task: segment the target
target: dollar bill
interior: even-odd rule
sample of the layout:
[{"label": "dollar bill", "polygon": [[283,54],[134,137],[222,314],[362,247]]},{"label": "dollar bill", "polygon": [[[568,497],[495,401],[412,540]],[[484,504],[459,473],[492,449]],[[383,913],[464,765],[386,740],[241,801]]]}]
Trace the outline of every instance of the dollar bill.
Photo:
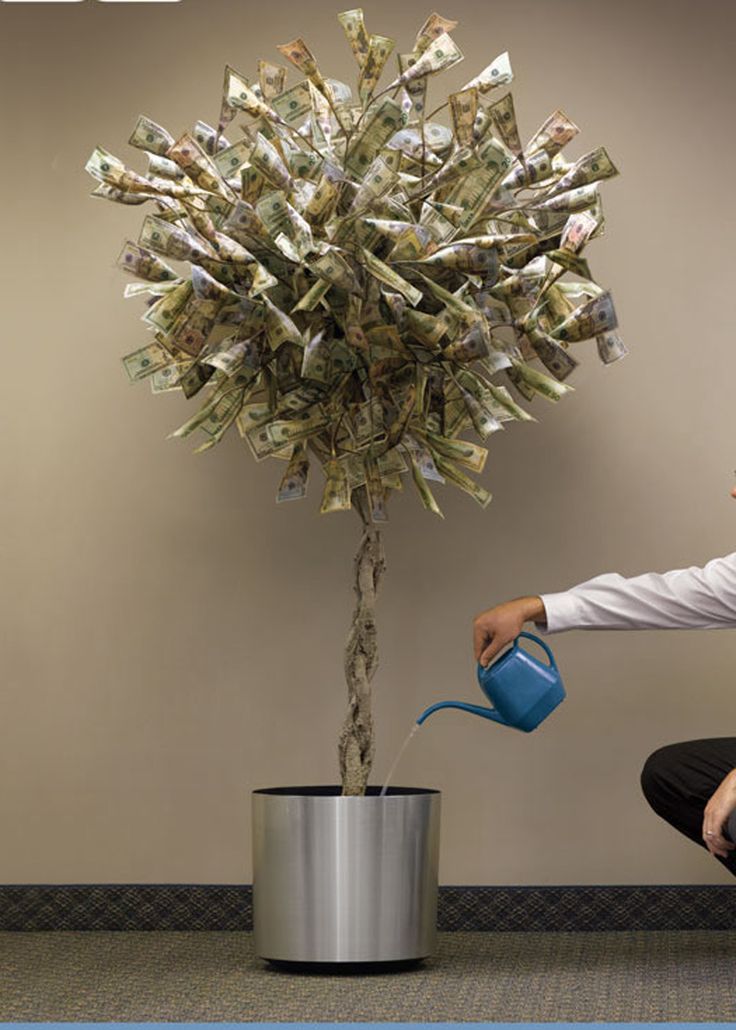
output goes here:
[{"label": "dollar bill", "polygon": [[449,101],[454,134],[459,146],[470,146],[473,142],[473,128],[478,108],[478,91],[475,87],[449,94]]},{"label": "dollar bill", "polygon": [[332,246],[327,252],[310,262],[310,270],[315,274],[329,283],[351,292],[359,293],[360,289],[352,268],[346,257]]},{"label": "dollar bill", "polygon": [[359,212],[372,205],[394,187],[399,177],[397,172],[390,169],[382,157],[378,155],[366,171],[365,176],[353,198],[351,208],[352,212]]},{"label": "dollar bill", "polygon": [[390,88],[403,85],[417,79],[448,69],[464,59],[463,53],[449,34],[444,31],[434,37],[415,62],[390,84]]},{"label": "dollar bill", "polygon": [[523,153],[512,94],[508,93],[493,104],[489,106],[488,111],[496,128],[499,137],[510,151],[517,157]]},{"label": "dollar bill", "polygon": [[363,104],[374,91],[388,59],[395,46],[395,40],[388,37],[376,34],[372,34],[369,38],[368,50],[361,68],[358,85],[358,92]]},{"label": "dollar bill", "polygon": [[324,333],[321,329],[308,341],[304,347],[301,369],[301,376],[325,384],[329,382],[331,375],[331,358],[329,341],[325,339]]},{"label": "dollar bill", "polygon": [[344,177],[341,168],[329,162],[325,162],[322,169],[322,173],[314,191],[305,209],[305,215],[311,225],[323,225],[333,213],[339,197],[340,184]]},{"label": "dollar bill", "polygon": [[357,8],[338,13],[337,17],[344,31],[354,56],[360,69],[364,66],[368,53],[370,43],[364,20],[364,13],[361,8]]},{"label": "dollar bill", "polygon": [[446,320],[430,313],[409,308],[405,311],[404,316],[406,331],[424,345],[432,352],[439,353],[441,340],[448,333],[448,325]]},{"label": "dollar bill", "polygon": [[205,248],[204,244],[185,230],[166,221],[156,216],[148,215],[144,220],[140,233],[138,242],[141,247],[174,259],[199,262],[206,257],[215,258],[216,254],[213,250]]},{"label": "dollar bill", "polygon": [[196,427],[210,438],[194,451],[198,453],[212,446],[222,438],[227,430],[234,422],[242,407],[245,390],[232,388],[227,391],[212,404],[204,417]]},{"label": "dollar bill", "polygon": [[584,340],[614,329],[618,326],[618,322],[611,295],[609,291],[605,291],[601,294],[592,298],[576,309],[562,323],[551,330],[549,335],[554,339],[563,341],[567,343],[580,340]]},{"label": "dollar bill", "polygon": [[130,206],[137,206],[143,204],[149,199],[158,199],[155,192],[146,193],[142,192],[132,193],[104,182],[100,182],[90,194],[91,197],[106,199],[118,203]]},{"label": "dollar bill", "polygon": [[370,399],[356,406],[352,414],[353,431],[357,442],[362,446],[370,441],[385,441],[386,433],[384,422],[384,411],[379,399],[376,395],[372,395]]},{"label": "dollar bill", "polygon": [[420,198],[437,191],[469,176],[471,172],[481,167],[481,159],[474,149],[469,147],[461,147],[451,155],[441,168],[412,184],[408,188],[408,194],[411,200]]},{"label": "dollar bill", "polygon": [[316,281],[299,300],[295,306],[291,309],[291,313],[299,311],[310,311],[315,309],[321,302],[333,284],[330,280],[326,279]]},{"label": "dollar bill", "polygon": [[560,248],[575,253],[579,252],[590,237],[597,226],[597,220],[586,211],[571,213],[568,218],[562,232],[560,242]]},{"label": "dollar bill", "polygon": [[477,473],[483,472],[489,450],[472,441],[452,439],[430,431],[426,435],[426,440],[432,448],[442,456],[452,460]]},{"label": "dollar bill", "polygon": [[[531,392],[532,397],[534,393],[538,393],[554,403],[574,388],[543,373],[522,361],[514,360],[512,369],[506,371],[513,381],[524,383]],[[532,398],[527,394],[527,400]]]},{"label": "dollar bill", "polygon": [[420,259],[422,264],[438,267],[449,268],[466,273],[483,273],[487,275],[498,270],[499,258],[497,249],[478,245],[468,241],[462,240],[438,249],[428,255]]},{"label": "dollar bill", "polygon": [[460,470],[448,459],[435,452],[435,461],[440,472],[449,480],[453,482],[472,497],[484,509],[492,499],[491,493]]},{"label": "dollar bill", "polygon": [[[412,453],[410,456],[410,463],[412,478],[420,498],[424,507],[431,511],[435,514],[444,519],[444,516],[426,481],[427,477],[419,459]],[[434,468],[434,461],[430,455],[430,459]],[[444,482],[444,476],[441,481]]]},{"label": "dollar bill", "polygon": [[426,255],[431,254],[436,248],[434,237],[430,229],[420,224],[411,224],[397,238],[393,247],[387,256],[388,264],[399,262],[412,262],[424,259]]},{"label": "dollar bill", "polygon": [[513,73],[508,52],[504,52],[498,56],[476,76],[463,86],[463,91],[472,88],[477,89],[480,94],[484,94],[501,85],[506,85],[513,81]]},{"label": "dollar bill", "polygon": [[463,362],[471,362],[486,357],[489,353],[488,333],[482,322],[476,322],[466,333],[450,343],[444,348],[443,355],[445,359]]},{"label": "dollar bill", "polygon": [[245,240],[266,241],[269,237],[268,229],[251,203],[240,200],[230,210],[222,225],[222,230],[237,239]]},{"label": "dollar bill", "polygon": [[196,357],[202,350],[216,321],[221,301],[204,301],[192,296],[178,313],[166,332],[167,337],[176,347],[190,355]]},{"label": "dollar bill", "polygon": [[292,319],[264,294],[263,299],[266,309],[266,337],[271,348],[275,351],[285,342],[292,342],[303,347],[302,334]]},{"label": "dollar bill", "polygon": [[609,364],[622,358],[628,354],[628,350],[625,345],[619,334],[612,331],[607,331],[596,336],[596,340],[598,353],[601,360],[604,364]]},{"label": "dollar bill", "polygon": [[421,209],[420,222],[431,232],[436,242],[441,243],[450,239],[454,234],[456,226],[442,211],[441,206],[427,201],[423,201]]},{"label": "dollar bill", "polygon": [[144,115],[140,115],[128,142],[133,146],[159,156],[166,156],[169,149],[175,142],[174,137],[162,127]]},{"label": "dollar bill", "polygon": [[125,271],[151,282],[158,282],[176,280],[177,276],[175,271],[150,250],[131,241],[126,241],[117,259],[117,265]]},{"label": "dollar bill", "polygon": [[491,137],[479,148],[478,155],[481,162],[481,167],[473,171],[451,189],[446,199],[449,204],[462,208],[462,212],[457,221],[456,234],[466,233],[477,220],[513,162],[513,156],[506,146],[498,139]]},{"label": "dollar bill", "polygon": [[561,212],[576,212],[590,207],[599,200],[599,185],[596,181],[558,194],[554,196],[529,202],[528,207],[546,212],[550,211]]},{"label": "dollar bill", "polygon": [[167,336],[170,332],[176,320],[191,300],[193,292],[192,283],[188,280],[182,283],[174,290],[163,296],[150,307],[146,311],[142,317],[143,321]]},{"label": "dollar bill", "polygon": [[457,27],[458,22],[450,19],[447,19],[435,12],[432,12],[425,21],[418,32],[415,42],[414,48],[414,52],[421,54],[426,51],[430,44],[439,37],[450,32]]},{"label": "dollar bill", "polygon": [[422,291],[416,287],[412,285],[387,264],[366,249],[362,248],[363,259],[366,267],[372,276],[402,294],[414,307],[420,302],[423,296]]},{"label": "dollar bill", "polygon": [[187,365],[179,362],[173,362],[168,365],[156,370],[150,377],[151,390],[154,394],[166,392],[181,391],[179,380],[186,370]]},{"label": "dollar bill", "polygon": [[248,135],[232,145],[221,150],[213,157],[213,163],[220,176],[226,180],[239,176],[240,170],[248,161],[253,148],[254,142]]},{"label": "dollar bill", "polygon": [[241,437],[247,440],[247,434],[252,430],[273,421],[275,417],[274,411],[268,402],[262,401],[255,401],[244,404],[236,419],[237,427]]},{"label": "dollar bill", "polygon": [[346,170],[360,177],[369,166],[387,141],[402,127],[405,116],[401,106],[389,98],[385,98],[377,104],[372,114],[351,142],[346,159]]},{"label": "dollar bill", "polygon": [[311,112],[311,118],[312,138],[317,147],[330,156],[332,152],[332,113],[326,85],[324,94],[310,80],[309,84]]},{"label": "dollar bill", "polygon": [[[85,170],[95,178],[102,182],[126,192],[150,192],[154,186],[151,180],[128,169],[122,161],[98,145],[88,159],[85,165]],[[175,184],[170,184],[173,190]],[[184,187],[179,187],[181,193]]]},{"label": "dollar bill", "polygon": [[530,329],[527,334],[536,355],[557,380],[562,381],[577,367],[578,361],[570,354],[548,333],[534,329]]},{"label": "dollar bill", "polygon": [[[505,386],[488,383],[487,387],[492,400],[490,406],[492,411],[501,422],[511,418],[522,421],[538,421],[534,417],[519,406],[515,401]],[[511,360],[503,367],[510,367]]]},{"label": "dollar bill", "polygon": [[[427,76],[413,79],[405,78],[402,88],[408,101],[406,105],[401,104],[407,118],[414,117],[422,118],[426,110]],[[399,54],[398,59],[400,75],[407,73],[416,62],[420,56],[418,52],[414,52],[407,54]]]},{"label": "dollar bill", "polygon": [[167,178],[177,181],[181,181],[188,179],[183,171],[175,162],[168,158],[155,154],[148,154],[148,168],[149,176],[159,178]]},{"label": "dollar bill", "polygon": [[278,190],[282,190],[288,193],[293,190],[293,181],[286,166],[276,148],[259,132],[249,155],[250,164],[256,169],[263,178]]},{"label": "dollar bill", "polygon": [[237,339],[236,335],[231,335],[220,342],[216,350],[207,354],[202,358],[202,362],[222,372],[229,378],[233,375],[244,368],[244,357],[248,347],[247,341]]},{"label": "dollar bill", "polygon": [[159,343],[153,342],[123,357],[122,362],[131,382],[135,382],[147,377],[164,368],[172,362],[172,357]]},{"label": "dollar bill", "polygon": [[349,509],[351,505],[350,490],[347,467],[345,461],[335,456],[324,463],[325,483],[320,508],[320,514]]},{"label": "dollar bill", "polygon": [[272,103],[274,108],[286,124],[292,127],[296,127],[304,123],[311,113],[311,98],[308,81],[304,79],[272,99]]},{"label": "dollar bill", "polygon": [[525,156],[531,156],[535,151],[544,150],[550,158],[561,150],[580,130],[578,126],[567,117],[562,110],[557,109],[547,118],[527,143],[524,150]]},{"label": "dollar bill", "polygon": [[423,478],[441,483],[445,482],[444,477],[438,472],[431,452],[425,440],[417,438],[407,431],[402,442],[403,447],[416,462],[422,474]]},{"label": "dollar bill", "polygon": [[551,189],[549,193],[558,193],[570,190],[576,187],[599,181],[620,174],[611,160],[605,148],[601,146],[587,153],[577,160],[574,164]]},{"label": "dollar bill", "polygon": [[324,80],[318,67],[316,59],[302,38],[298,37],[287,44],[277,45],[278,50],[320,90],[324,87]]},{"label": "dollar bill", "polygon": [[276,122],[280,121],[278,113],[273,109],[251,88],[246,79],[228,65],[225,74],[225,84],[223,102],[224,108],[231,110],[241,110],[256,118],[273,118]]},{"label": "dollar bill", "polygon": [[267,100],[271,100],[283,92],[287,73],[287,69],[282,66],[276,65],[260,58],[257,65],[261,94]]},{"label": "dollar bill", "polygon": [[246,440],[249,444],[256,460],[260,461],[287,446],[312,435],[326,426],[330,420],[317,404],[316,410],[299,413],[292,420],[275,419],[255,428],[249,429],[246,433]]},{"label": "dollar bill", "polygon": [[210,156],[214,156],[220,151],[226,149],[229,145],[228,140],[216,129],[207,123],[200,120],[195,123],[192,131],[192,135],[205,153]]},{"label": "dollar bill", "polygon": [[[315,184],[325,163],[325,159],[312,151],[293,149],[288,154],[288,169],[293,178],[307,180]],[[300,196],[304,198],[301,207],[305,209],[313,193],[307,193],[306,183],[302,184],[295,183],[295,190],[301,189]]]},{"label": "dollar bill", "polygon": [[194,296],[199,300],[225,302],[239,299],[238,294],[231,291],[228,287],[221,283],[204,268],[197,265],[192,265],[191,274],[191,279]]},{"label": "dollar bill", "polygon": [[203,190],[215,192],[233,201],[237,199],[223,180],[213,160],[200,145],[191,132],[185,132],[169,149],[167,156],[178,164],[195,184]]},{"label": "dollar bill", "polygon": [[296,441],[293,446],[287,467],[280,482],[276,498],[277,503],[303,498],[306,496],[309,473],[309,456],[305,441]]}]

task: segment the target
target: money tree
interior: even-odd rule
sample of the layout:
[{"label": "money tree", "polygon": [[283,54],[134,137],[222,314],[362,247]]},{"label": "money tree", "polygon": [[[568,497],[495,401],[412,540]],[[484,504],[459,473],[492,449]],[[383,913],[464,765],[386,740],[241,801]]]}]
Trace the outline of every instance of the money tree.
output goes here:
[{"label": "money tree", "polygon": [[381,536],[391,496],[411,480],[423,507],[443,518],[430,484],[454,484],[485,508],[492,494],[467,473],[482,473],[488,449],[462,433],[486,439],[512,421],[538,421],[522,405],[540,395],[553,403],[573,388],[564,382],[578,364],[570,345],[595,338],[599,359],[608,364],[626,355],[610,294],[594,281],[582,250],[605,229],[599,184],[618,173],[602,145],[569,162],[561,150],[581,130],[560,110],[554,110],[523,147],[509,85],[514,79],[507,51],[427,113],[429,82],[464,58],[451,34],[458,24],[433,12],[380,86],[396,41],[366,30],[362,9],[337,14],[357,64],[357,88],[326,75],[301,37],[276,48],[299,76],[287,85],[287,67],[260,59],[253,80],[227,65],[217,127],[200,121],[177,138],[142,114],[129,140],[147,159],[147,170],[137,172],[98,145],[85,168],[99,183],[91,195],[134,206],[151,202],[137,240],[125,242],[117,263],[137,280],[126,285],[125,296],[143,296],[149,342],[122,359],[131,381],[149,379],[153,393],[177,390],[200,404],[173,437],[201,434],[196,453],[216,445],[233,425],[258,462],[270,456],[285,462],[275,501],[305,498],[312,464],[322,469],[320,513],[356,510],[362,533],[354,564],[356,602],[345,651],[348,710],[337,745],[343,794],[364,794],[374,754],[370,685],[378,664],[374,604],[386,563]]}]

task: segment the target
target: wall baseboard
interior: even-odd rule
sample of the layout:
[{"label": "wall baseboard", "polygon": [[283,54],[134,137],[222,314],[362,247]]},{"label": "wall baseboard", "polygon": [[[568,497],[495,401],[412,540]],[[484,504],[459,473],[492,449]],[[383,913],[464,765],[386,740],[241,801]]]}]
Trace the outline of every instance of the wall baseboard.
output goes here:
[{"label": "wall baseboard", "polygon": [[[437,923],[439,931],[595,931],[736,929],[736,885],[475,886],[440,886]],[[74,931],[97,930],[134,931],[248,931],[252,929],[252,885],[186,885],[94,884],[90,885],[0,885],[0,931]]]}]

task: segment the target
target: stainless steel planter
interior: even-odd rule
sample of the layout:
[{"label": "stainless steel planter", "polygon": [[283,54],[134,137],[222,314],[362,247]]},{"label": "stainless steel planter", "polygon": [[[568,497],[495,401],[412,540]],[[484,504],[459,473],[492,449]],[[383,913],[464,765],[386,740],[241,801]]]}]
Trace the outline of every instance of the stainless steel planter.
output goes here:
[{"label": "stainless steel planter", "polygon": [[379,962],[417,959],[430,956],[435,945],[441,793],[433,789],[392,787],[382,799],[378,787],[369,787],[365,796],[341,796],[339,786],[265,788],[252,791],[254,937],[256,954],[264,959],[299,962]]}]

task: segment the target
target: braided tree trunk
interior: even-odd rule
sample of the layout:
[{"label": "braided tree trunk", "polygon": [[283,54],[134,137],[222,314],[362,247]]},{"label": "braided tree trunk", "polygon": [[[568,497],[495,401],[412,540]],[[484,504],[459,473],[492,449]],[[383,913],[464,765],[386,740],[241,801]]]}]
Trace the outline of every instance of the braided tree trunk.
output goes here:
[{"label": "braided tree trunk", "polygon": [[371,706],[371,692],[370,683],[378,664],[377,637],[375,621],[375,604],[378,586],[386,565],[380,533],[372,521],[366,488],[362,486],[353,491],[353,504],[361,518],[363,533],[354,564],[356,604],[346,646],[344,667],[348,691],[348,711],[341,731],[338,748],[343,795],[364,795],[374,756],[374,739]]}]

